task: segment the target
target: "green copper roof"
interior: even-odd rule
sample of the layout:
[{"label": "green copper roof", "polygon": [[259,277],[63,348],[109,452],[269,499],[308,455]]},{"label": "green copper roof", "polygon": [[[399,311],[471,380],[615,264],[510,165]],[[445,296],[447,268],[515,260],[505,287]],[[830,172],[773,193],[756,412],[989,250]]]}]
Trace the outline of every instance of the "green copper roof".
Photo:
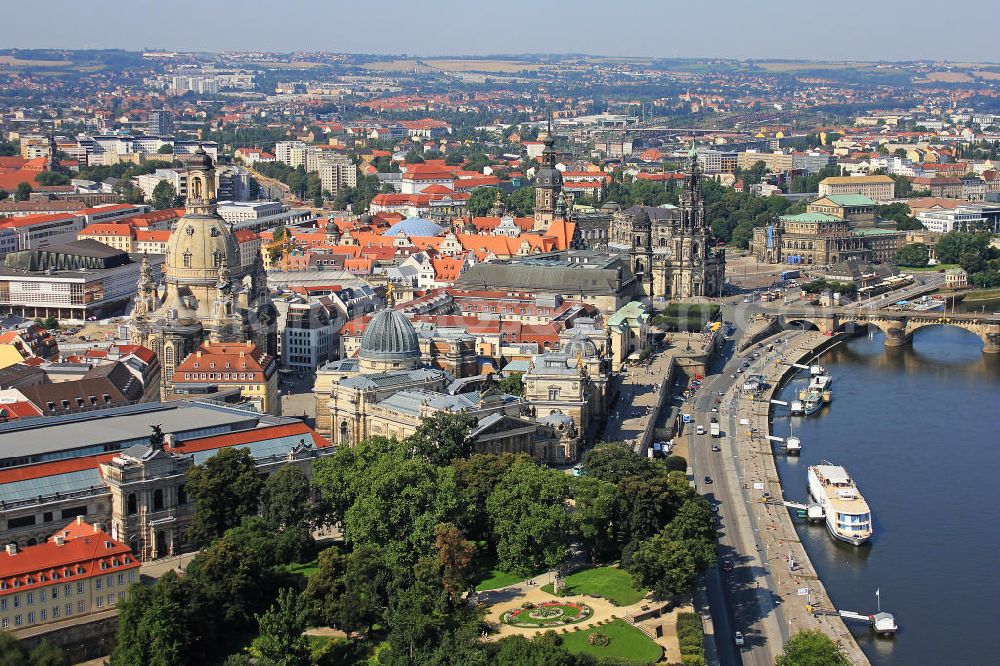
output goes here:
[{"label": "green copper roof", "polygon": [[861,228],[853,230],[854,235],[869,236],[901,233],[894,229],[878,228],[870,228]]},{"label": "green copper roof", "polygon": [[628,327],[628,322],[635,321],[640,324],[645,323],[648,319],[648,315],[645,307],[641,302],[633,301],[623,306],[607,319],[609,328],[621,328],[623,325]]},{"label": "green copper roof", "polygon": [[779,216],[782,221],[805,223],[812,223],[835,222],[841,221],[839,217],[823,213],[799,213],[801,214]]},{"label": "green copper roof", "polygon": [[823,197],[829,200],[839,206],[846,207],[855,207],[866,206],[873,207],[877,205],[875,201],[866,196],[857,194],[847,194],[845,195],[830,195]]}]

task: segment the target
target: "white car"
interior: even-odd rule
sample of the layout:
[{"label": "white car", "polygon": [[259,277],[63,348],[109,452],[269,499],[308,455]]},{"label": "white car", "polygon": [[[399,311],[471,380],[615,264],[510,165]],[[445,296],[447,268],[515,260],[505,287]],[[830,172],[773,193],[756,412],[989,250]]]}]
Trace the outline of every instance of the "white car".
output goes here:
[{"label": "white car", "polygon": [[743,646],[745,642],[743,634],[737,630],[734,635],[734,641],[737,646]]}]

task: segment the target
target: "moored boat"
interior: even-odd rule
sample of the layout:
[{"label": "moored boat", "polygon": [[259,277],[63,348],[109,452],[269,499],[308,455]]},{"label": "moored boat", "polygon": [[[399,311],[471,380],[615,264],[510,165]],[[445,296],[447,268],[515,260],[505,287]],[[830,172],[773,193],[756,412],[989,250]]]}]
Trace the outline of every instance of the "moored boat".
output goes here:
[{"label": "moored boat", "polygon": [[857,546],[867,542],[871,537],[873,531],[870,508],[845,468],[841,466],[822,464],[808,467],[809,492],[812,499],[823,507],[827,528],[831,535],[838,539]]}]

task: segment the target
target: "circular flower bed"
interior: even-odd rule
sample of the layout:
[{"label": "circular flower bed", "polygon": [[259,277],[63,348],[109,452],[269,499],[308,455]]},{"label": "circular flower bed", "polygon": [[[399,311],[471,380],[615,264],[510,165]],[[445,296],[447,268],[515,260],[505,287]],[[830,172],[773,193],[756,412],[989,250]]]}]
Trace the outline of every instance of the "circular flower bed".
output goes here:
[{"label": "circular flower bed", "polygon": [[554,601],[536,605],[508,610],[501,617],[502,622],[511,626],[532,628],[537,627],[549,627],[579,623],[590,618],[593,614],[591,607],[582,603],[559,601]]}]

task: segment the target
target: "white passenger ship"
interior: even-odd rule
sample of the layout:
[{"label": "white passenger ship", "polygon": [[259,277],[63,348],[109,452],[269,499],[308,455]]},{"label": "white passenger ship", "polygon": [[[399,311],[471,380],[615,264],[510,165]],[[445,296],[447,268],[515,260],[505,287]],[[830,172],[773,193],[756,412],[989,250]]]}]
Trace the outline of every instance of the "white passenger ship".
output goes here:
[{"label": "white passenger ship", "polygon": [[857,546],[866,542],[871,538],[873,530],[870,510],[866,501],[844,467],[827,464],[822,464],[808,467],[809,492],[814,501],[823,506],[827,528],[833,537]]}]

